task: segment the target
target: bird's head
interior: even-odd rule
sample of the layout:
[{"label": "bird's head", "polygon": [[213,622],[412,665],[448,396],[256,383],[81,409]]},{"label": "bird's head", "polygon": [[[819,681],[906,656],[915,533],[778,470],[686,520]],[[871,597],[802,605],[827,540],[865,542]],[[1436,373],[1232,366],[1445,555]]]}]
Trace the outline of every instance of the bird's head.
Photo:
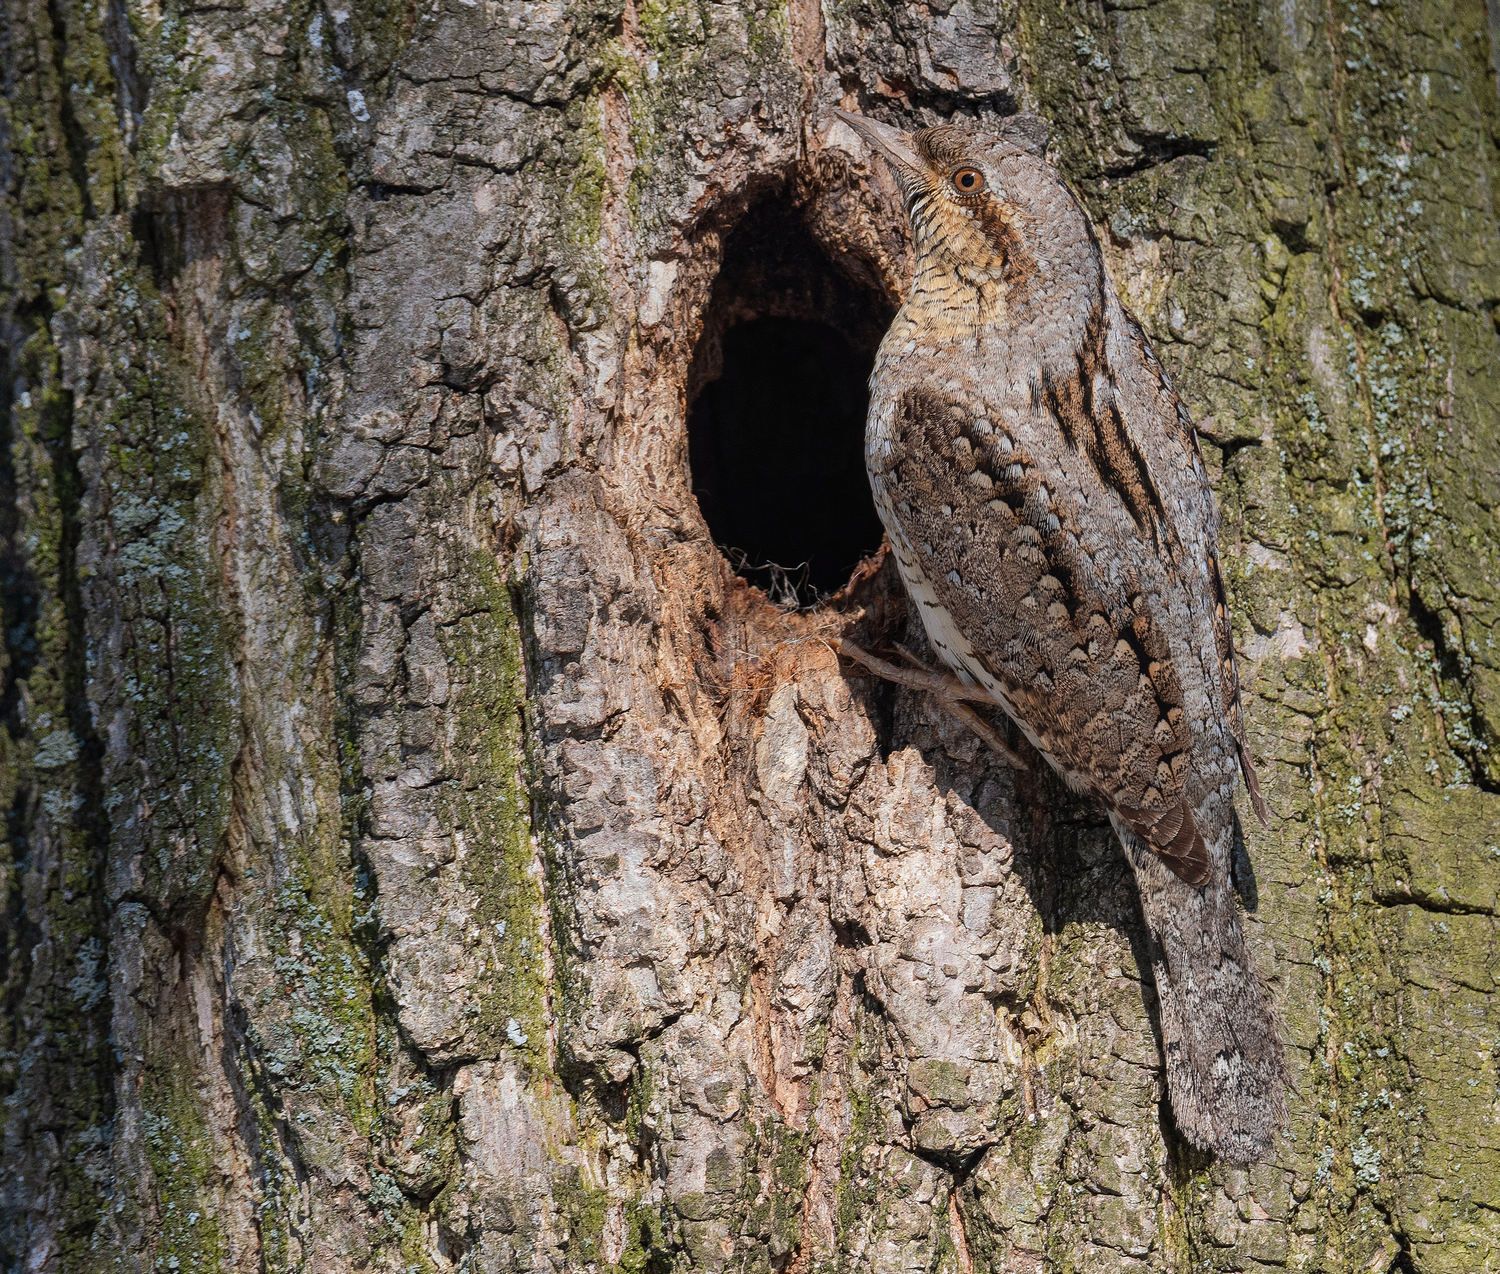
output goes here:
[{"label": "bird's head", "polygon": [[908,133],[867,117],[839,110],[837,115],[892,167],[903,191],[912,226],[919,271],[944,273],[970,284],[1000,283],[1013,295],[1029,288],[1039,275],[1053,275],[1073,257],[1072,248],[1087,246],[1088,225],[1078,204],[1051,165],[1041,155],[1046,126],[1035,116],[1021,116],[993,132],[969,123],[947,124]]}]

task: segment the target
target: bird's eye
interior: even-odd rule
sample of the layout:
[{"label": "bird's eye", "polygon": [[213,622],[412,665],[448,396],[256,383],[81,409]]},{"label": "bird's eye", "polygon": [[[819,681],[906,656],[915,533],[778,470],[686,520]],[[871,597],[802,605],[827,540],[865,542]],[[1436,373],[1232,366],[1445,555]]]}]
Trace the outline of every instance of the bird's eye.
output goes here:
[{"label": "bird's eye", "polygon": [[985,176],[977,169],[972,167],[960,167],[953,172],[950,178],[951,185],[959,194],[970,195],[982,192],[986,186]]}]

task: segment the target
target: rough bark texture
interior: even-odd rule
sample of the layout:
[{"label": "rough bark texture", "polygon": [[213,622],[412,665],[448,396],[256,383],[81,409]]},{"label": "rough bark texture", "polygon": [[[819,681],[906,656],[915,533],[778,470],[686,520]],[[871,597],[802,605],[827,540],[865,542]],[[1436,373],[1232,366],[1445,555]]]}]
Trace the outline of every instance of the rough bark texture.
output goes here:
[{"label": "rough bark texture", "polygon": [[[1482,5],[1334,0],[1222,3],[715,3],[476,0],[148,4],[125,0],[4,0],[3,273],[4,856],[0,858],[0,1265],[9,1270],[933,1271],[1500,1270],[1496,900],[1500,887],[1500,621],[1496,50]],[[787,612],[734,577],[693,499],[684,416],[734,318],[772,313],[879,331],[903,277],[894,203],[871,204],[862,150],[828,112],[840,101],[907,123],[1029,106],[1053,120],[1060,160],[1106,235],[1116,274],[1213,441],[1253,742],[1275,821],[1249,830],[1253,943],[1284,1019],[1295,1078],[1290,1132],[1274,1163],[1240,1172],[1194,1157],[1164,1124],[1158,1055],[1127,867],[1105,823],[1044,776],[1016,775],[930,705],[841,670],[825,637],[916,634],[888,566],[816,610]],[[749,214],[764,242],[720,275],[726,237]]]}]

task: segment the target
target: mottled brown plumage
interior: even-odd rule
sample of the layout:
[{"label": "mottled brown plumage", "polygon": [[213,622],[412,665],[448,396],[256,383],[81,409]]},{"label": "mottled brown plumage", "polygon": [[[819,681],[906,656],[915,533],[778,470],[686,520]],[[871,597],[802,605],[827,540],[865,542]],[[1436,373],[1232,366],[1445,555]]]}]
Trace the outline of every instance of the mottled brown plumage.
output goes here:
[{"label": "mottled brown plumage", "polygon": [[1265,1156],[1284,1112],[1285,1071],[1274,1018],[1247,951],[1230,878],[1234,785],[1242,772],[1258,813],[1264,812],[1245,743],[1223,583],[1216,554],[1217,513],[1190,418],[1139,327],[1121,305],[1092,228],[1077,199],[1036,150],[1032,125],[994,133],[952,124],[908,135],[858,116],[842,115],[895,168],[910,209],[918,265],[911,291],[882,343],[872,379],[866,457],[875,498],[901,572],[936,650],[962,680],[985,689],[1069,784],[1107,808],[1135,873],[1151,941],[1169,1091],[1177,1124],[1192,1142],[1240,1162]]}]

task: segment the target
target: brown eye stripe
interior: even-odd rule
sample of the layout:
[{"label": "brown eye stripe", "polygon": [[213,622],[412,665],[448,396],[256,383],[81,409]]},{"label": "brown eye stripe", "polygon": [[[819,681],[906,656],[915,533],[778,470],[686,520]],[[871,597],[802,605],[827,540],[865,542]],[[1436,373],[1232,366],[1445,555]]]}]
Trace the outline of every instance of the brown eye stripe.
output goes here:
[{"label": "brown eye stripe", "polygon": [[982,173],[976,168],[965,166],[957,169],[950,175],[950,182],[954,189],[961,194],[970,195],[977,194],[985,190],[986,182]]}]

